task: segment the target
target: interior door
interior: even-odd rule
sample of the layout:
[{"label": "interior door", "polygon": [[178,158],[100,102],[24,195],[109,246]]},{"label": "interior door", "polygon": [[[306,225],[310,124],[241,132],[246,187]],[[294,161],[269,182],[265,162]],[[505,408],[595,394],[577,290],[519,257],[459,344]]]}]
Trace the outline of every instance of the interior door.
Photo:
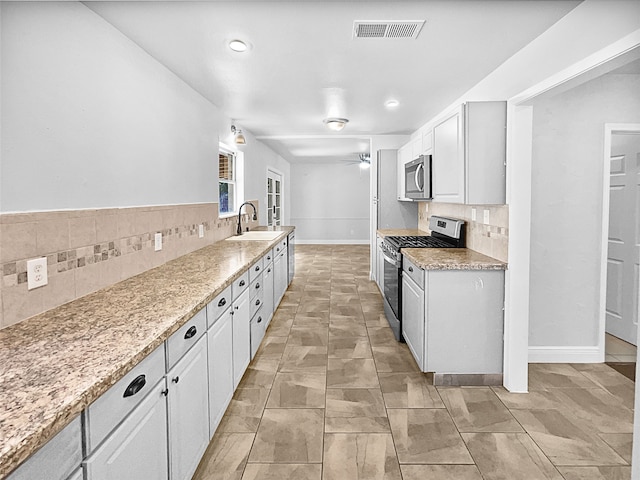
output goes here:
[{"label": "interior door", "polygon": [[282,175],[279,174],[271,170],[268,170],[267,175],[267,222],[268,226],[278,226],[282,225],[282,220],[283,214],[282,210],[283,200]]},{"label": "interior door", "polygon": [[613,132],[611,137],[610,178],[610,205],[608,246],[606,313],[606,331],[634,345],[637,345],[639,269],[639,240],[638,227],[640,172],[640,132]]}]

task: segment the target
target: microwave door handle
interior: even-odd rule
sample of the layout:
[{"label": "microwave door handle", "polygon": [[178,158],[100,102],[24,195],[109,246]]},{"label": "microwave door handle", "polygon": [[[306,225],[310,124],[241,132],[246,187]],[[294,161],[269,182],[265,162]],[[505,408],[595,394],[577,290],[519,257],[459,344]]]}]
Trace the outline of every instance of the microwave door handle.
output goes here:
[{"label": "microwave door handle", "polygon": [[420,177],[420,170],[425,168],[421,162],[416,169],[415,174],[415,183],[418,190],[418,191],[422,192],[424,188],[424,176],[423,179],[422,184],[421,186]]}]

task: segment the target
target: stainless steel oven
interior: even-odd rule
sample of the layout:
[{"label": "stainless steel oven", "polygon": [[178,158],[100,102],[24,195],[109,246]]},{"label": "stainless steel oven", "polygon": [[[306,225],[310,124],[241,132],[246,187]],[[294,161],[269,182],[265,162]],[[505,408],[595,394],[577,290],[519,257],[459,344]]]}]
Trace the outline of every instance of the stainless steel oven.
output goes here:
[{"label": "stainless steel oven", "polygon": [[384,257],[384,308],[387,319],[397,340],[403,342],[402,333],[402,248],[459,248],[465,246],[465,240],[464,221],[442,217],[432,216],[429,222],[429,226],[432,235],[416,236],[386,236],[380,246]]}]

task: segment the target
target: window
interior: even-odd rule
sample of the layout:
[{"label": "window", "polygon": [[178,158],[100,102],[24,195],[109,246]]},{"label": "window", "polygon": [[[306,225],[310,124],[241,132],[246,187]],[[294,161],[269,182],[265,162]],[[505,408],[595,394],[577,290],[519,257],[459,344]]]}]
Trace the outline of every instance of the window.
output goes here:
[{"label": "window", "polygon": [[220,149],[219,156],[219,210],[220,214],[228,214],[236,211],[236,195],[237,191],[236,184],[236,155],[232,152]]}]

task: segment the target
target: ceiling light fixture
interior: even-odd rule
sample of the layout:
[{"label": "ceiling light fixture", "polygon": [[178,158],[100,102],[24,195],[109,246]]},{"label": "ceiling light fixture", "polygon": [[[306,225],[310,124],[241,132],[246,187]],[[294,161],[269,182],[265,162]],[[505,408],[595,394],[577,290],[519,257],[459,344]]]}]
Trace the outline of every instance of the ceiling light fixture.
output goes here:
[{"label": "ceiling light fixture", "polygon": [[331,130],[335,131],[339,131],[343,129],[349,121],[347,118],[330,117],[323,120],[323,123]]},{"label": "ceiling light fixture", "polygon": [[229,48],[234,51],[239,53],[244,52],[248,49],[248,45],[244,42],[240,40],[236,39],[229,42]]},{"label": "ceiling light fixture", "polygon": [[245,145],[246,143],[246,139],[244,135],[243,134],[241,129],[236,129],[235,125],[231,125],[231,131],[234,136],[234,140],[235,144],[240,145]]},{"label": "ceiling light fixture", "polygon": [[392,99],[390,99],[386,101],[384,105],[388,108],[394,108],[399,106],[400,102],[398,100]]}]

